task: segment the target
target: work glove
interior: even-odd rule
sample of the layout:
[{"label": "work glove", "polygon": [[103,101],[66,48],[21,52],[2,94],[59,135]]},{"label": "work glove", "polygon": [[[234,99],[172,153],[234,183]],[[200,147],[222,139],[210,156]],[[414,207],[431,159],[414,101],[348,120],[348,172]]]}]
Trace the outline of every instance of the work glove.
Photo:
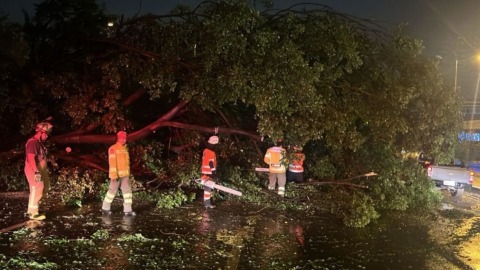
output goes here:
[{"label": "work glove", "polygon": [[216,178],[216,170],[215,170],[213,171],[212,172],[211,177],[214,182]]},{"label": "work glove", "polygon": [[35,176],[34,178],[36,182],[42,182],[42,180],[41,173],[38,171],[35,172]]}]

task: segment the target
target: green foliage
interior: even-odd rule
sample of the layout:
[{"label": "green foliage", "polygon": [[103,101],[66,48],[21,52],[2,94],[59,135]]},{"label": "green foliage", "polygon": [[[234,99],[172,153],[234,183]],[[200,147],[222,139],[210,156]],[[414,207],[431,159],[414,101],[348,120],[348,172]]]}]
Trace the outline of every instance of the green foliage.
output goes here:
[{"label": "green foliage", "polygon": [[110,183],[110,179],[106,178],[104,181],[99,184],[98,193],[98,199],[101,201],[103,201],[105,198],[107,191],[108,193]]},{"label": "green foliage", "polygon": [[380,215],[375,209],[373,200],[367,195],[360,192],[353,192],[353,194],[343,191],[339,191],[338,194],[333,193],[338,197],[336,203],[332,209],[332,213],[343,219],[345,225],[352,227],[363,227],[370,223],[372,220],[377,219]]},{"label": "green foliage", "polygon": [[172,242],[172,245],[175,250],[184,250],[187,248],[185,247],[189,245],[189,242],[185,240],[184,239],[179,237],[180,238],[178,238]]},{"label": "green foliage", "polygon": [[158,196],[156,204],[158,208],[172,209],[176,207],[180,206],[188,202],[191,202],[191,196],[187,196],[182,190],[178,189],[173,189],[162,193]]},{"label": "green foliage", "polygon": [[63,204],[67,205],[80,207],[82,206],[82,202],[88,195],[92,195],[96,193],[95,183],[98,183],[104,176],[102,175],[103,173],[94,172],[77,167],[69,167],[65,168],[61,168],[58,173],[57,181],[53,181],[54,189],[61,191],[60,196]]},{"label": "green foliage", "polygon": [[150,239],[143,236],[142,234],[138,233],[136,234],[131,235],[127,235],[117,238],[118,243],[119,242],[145,242],[156,241],[159,239]]},{"label": "green foliage", "polygon": [[25,175],[24,170],[25,163],[24,159],[20,158],[13,157],[8,154],[3,154],[5,155],[0,155],[2,161],[0,165],[0,189],[3,189],[9,191],[28,190],[28,182]]},{"label": "green foliage", "polygon": [[480,160],[480,142],[470,141],[466,140],[462,140],[457,146],[455,150],[455,158],[459,160],[462,164],[467,165],[471,163],[471,162],[478,161]]},{"label": "green foliage", "polygon": [[25,227],[23,228],[22,228],[13,232],[13,239],[16,240],[20,240],[26,238],[30,237],[29,236],[33,231],[32,229]]},{"label": "green foliage", "polygon": [[56,245],[65,245],[69,243],[69,240],[65,238],[61,238],[59,239],[45,239],[45,242],[49,244]]},{"label": "green foliage", "polygon": [[94,240],[108,240],[110,237],[109,232],[107,230],[103,229],[104,230],[98,230],[92,234],[91,239]]},{"label": "green foliage", "polygon": [[195,198],[195,193],[186,194],[182,189],[176,188],[174,189],[170,189],[166,191],[155,191],[151,193],[141,192],[135,193],[135,198],[137,198],[144,201],[155,202],[158,208],[172,209],[174,208],[193,201]]},{"label": "green foliage", "polygon": [[[164,178],[167,169],[165,165],[161,155],[164,149],[164,145],[162,143],[153,141],[149,141],[148,143],[143,143],[139,152],[142,154],[141,158],[143,161],[145,167],[147,168],[159,178]],[[130,151],[130,155],[133,156],[135,152],[132,148]],[[133,163],[131,167],[136,167]]]},{"label": "green foliage", "polygon": [[7,259],[6,255],[0,254],[0,267],[3,269],[59,269],[59,267],[56,263],[48,262],[38,262],[33,260],[20,257],[15,257]]},{"label": "green foliage", "polygon": [[[403,34],[401,28],[381,32],[376,25],[331,11],[307,10],[300,11],[258,12],[246,1],[216,1],[204,3],[196,10],[180,5],[172,14],[158,17],[147,15],[123,21],[114,28],[105,27],[110,17],[93,1],[45,1],[38,6],[35,16],[27,20],[21,33],[19,27],[0,20],[0,41],[0,48],[6,47],[17,68],[10,70],[0,65],[0,100],[0,117],[12,127],[7,136],[30,133],[33,125],[44,116],[53,113],[58,124],[55,129],[75,135],[112,133],[120,130],[137,131],[147,126],[155,132],[167,124],[158,119],[180,101],[188,101],[188,106],[171,120],[170,129],[162,128],[148,140],[131,144],[132,165],[136,172],[155,177],[167,186],[189,185],[191,178],[200,174],[200,156],[205,144],[203,132],[211,131],[216,126],[231,130],[229,135],[222,133],[217,153],[219,163],[218,180],[223,184],[244,191],[243,200],[286,208],[290,205],[260,193],[266,181],[252,170],[262,165],[262,152],[270,145],[249,141],[243,134],[257,133],[273,138],[283,138],[287,144],[305,145],[307,178],[318,180],[342,179],[372,171],[379,173],[375,180],[354,180],[370,187],[364,191],[352,191],[350,187],[321,190],[341,194],[338,207],[351,225],[364,225],[382,209],[404,210],[420,205],[431,205],[437,200],[428,181],[413,164],[404,163],[395,155],[401,151],[425,150],[440,163],[451,160],[461,122],[459,95],[452,88],[444,84],[436,61],[422,54],[423,46],[421,42]],[[98,189],[91,183],[104,174],[80,171],[71,165],[60,172],[58,187],[65,191],[61,198],[66,204],[80,205],[85,193]],[[156,200],[158,206],[170,208],[189,201],[186,194],[171,189]],[[81,145],[79,151],[93,154],[99,163],[106,160],[105,151],[99,154],[97,146]],[[19,188],[18,170],[1,179],[14,183],[11,188]],[[139,97],[133,104],[128,103],[141,90],[145,90],[149,98]],[[8,103],[1,103],[2,97],[9,97]],[[2,164],[0,172],[8,173]]]},{"label": "green foliage", "polygon": [[336,187],[326,191],[326,195],[318,198],[319,209],[325,202],[331,212],[341,218],[347,226],[362,227],[379,217],[383,211],[399,210],[397,211],[429,209],[441,201],[441,194],[434,189],[434,184],[427,176],[425,169],[419,165],[415,159],[405,159],[396,155],[389,148],[382,148],[378,145],[372,148],[362,148],[351,156],[348,165],[351,170],[360,167],[362,171],[351,172],[350,175],[359,175],[371,171],[376,172],[379,176],[354,178],[352,183],[363,186],[366,188],[344,187]]}]

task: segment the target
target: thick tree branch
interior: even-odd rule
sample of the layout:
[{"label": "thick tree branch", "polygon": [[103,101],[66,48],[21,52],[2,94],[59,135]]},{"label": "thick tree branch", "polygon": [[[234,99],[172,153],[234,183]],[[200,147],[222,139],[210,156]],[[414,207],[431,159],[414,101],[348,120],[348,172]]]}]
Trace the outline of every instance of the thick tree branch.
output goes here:
[{"label": "thick tree branch", "polygon": [[185,149],[189,149],[187,148],[193,147],[197,144],[193,143],[188,143],[190,144],[186,144],[179,146],[170,146],[169,145],[168,150],[173,152],[178,153],[184,150]]},{"label": "thick tree branch", "polygon": [[[219,108],[215,107],[214,107],[216,111],[220,116],[225,124],[230,128],[233,128],[233,126],[224,114]],[[240,142],[237,136],[234,136],[235,140],[238,146],[239,145],[240,147]]]},{"label": "thick tree branch", "polygon": [[129,106],[137,100],[144,94],[147,92],[147,91],[148,90],[143,87],[142,87],[136,91],[132,94],[126,99],[122,102],[123,106],[127,107]]},{"label": "thick tree branch", "polygon": [[[153,132],[161,127],[166,126],[163,123],[171,119],[188,104],[188,102],[182,101],[156,121],[137,131],[129,134],[129,141],[136,141],[145,138]],[[115,135],[71,135],[67,136],[63,135],[61,136],[56,136],[51,138],[50,141],[61,144],[71,144],[75,143],[84,144],[89,144],[102,143],[106,144],[115,142]]]},{"label": "thick tree branch", "polygon": [[[174,127],[184,129],[194,130],[207,133],[214,133],[215,131],[215,127],[206,127],[202,126],[194,125],[178,122],[163,122],[162,125],[165,126]],[[258,141],[260,141],[262,137],[256,133],[252,133],[244,130],[236,129],[232,128],[218,127],[218,131],[222,133],[229,134],[234,134],[243,135]]]},{"label": "thick tree branch", "polygon": [[89,160],[81,159],[79,159],[73,156],[58,156],[58,158],[64,160],[72,162],[80,165],[84,167],[89,167],[95,169],[97,169],[106,173],[108,173],[108,168],[106,167]]},{"label": "thick tree branch", "polygon": [[187,68],[191,69],[193,67],[189,65],[180,61],[172,59],[157,53],[136,48],[132,46],[124,44],[120,42],[114,40],[102,38],[92,38],[89,40],[100,42],[113,44],[123,49],[124,50],[134,52],[149,58],[154,58],[163,60],[175,63]]},{"label": "thick tree branch", "polygon": [[[257,154],[260,157],[258,158],[263,158],[263,154],[259,148],[256,141],[252,138],[250,138],[256,150]],[[242,126],[240,122],[236,116],[235,114],[231,113],[233,121],[236,123],[237,127],[241,128]]]}]

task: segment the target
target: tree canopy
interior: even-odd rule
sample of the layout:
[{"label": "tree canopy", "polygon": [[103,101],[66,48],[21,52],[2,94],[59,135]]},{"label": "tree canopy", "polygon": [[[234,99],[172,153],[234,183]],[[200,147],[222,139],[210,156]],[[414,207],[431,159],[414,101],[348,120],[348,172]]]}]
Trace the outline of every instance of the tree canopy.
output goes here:
[{"label": "tree canopy", "polygon": [[307,156],[307,175],[314,179],[340,179],[364,173],[368,170],[384,173],[376,192],[381,200],[394,201],[407,194],[388,195],[387,186],[404,181],[400,171],[391,168],[401,168],[398,154],[402,151],[427,151],[439,161],[451,159],[461,124],[458,93],[444,84],[435,60],[422,54],[423,47],[420,41],[404,35],[401,28],[387,29],[376,23],[339,13],[325,6],[315,5],[309,10],[258,10],[246,1],[206,1],[195,8],[179,6],[167,14],[148,14],[127,19],[123,17],[109,15],[92,0],[46,0],[37,6],[36,13],[32,18],[27,17],[22,27],[0,19],[0,57],[9,61],[0,62],[0,120],[2,150],[9,150],[20,145],[38,121],[50,115],[55,118],[55,132],[51,139],[57,149],[73,145],[74,151],[68,155],[59,149],[53,153],[67,164],[72,162],[91,169],[100,169],[105,166],[105,144],[113,143],[115,132],[121,130],[129,132],[136,158],[134,174],[167,177],[171,182],[182,181],[198,171],[201,142],[217,128],[221,136],[220,171],[225,179],[233,180],[237,178],[251,178],[243,186],[262,181],[254,174],[240,171],[261,166],[263,152],[270,142],[280,138],[290,145],[303,145]]}]

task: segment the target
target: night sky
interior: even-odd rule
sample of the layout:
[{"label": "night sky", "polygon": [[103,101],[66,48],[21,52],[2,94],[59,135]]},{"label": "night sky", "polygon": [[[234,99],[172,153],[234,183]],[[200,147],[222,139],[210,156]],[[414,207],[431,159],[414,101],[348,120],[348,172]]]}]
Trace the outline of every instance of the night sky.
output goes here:
[{"label": "night sky", "polygon": [[[459,71],[458,83],[461,88],[466,99],[472,98],[476,87],[477,79],[480,69],[480,63],[475,60],[475,55],[480,54],[480,28],[480,0],[309,0],[273,0],[274,8],[283,9],[295,4],[308,2],[322,4],[329,6],[340,12],[351,14],[357,16],[386,22],[393,27],[401,23],[406,23],[406,32],[415,38],[423,40],[427,54],[433,56],[441,56],[441,69],[448,81],[453,81],[455,66],[454,53],[456,49],[459,61]],[[158,14],[167,13],[179,3],[191,6],[195,6],[203,1],[196,0],[105,0],[100,2],[105,2],[108,13],[117,14],[123,14],[127,17],[131,17],[140,11],[140,14],[148,12]],[[9,15],[12,20],[21,22],[23,17],[21,8],[34,15],[34,4],[42,0],[0,0],[0,11]],[[313,7],[305,4],[305,8]]]}]

